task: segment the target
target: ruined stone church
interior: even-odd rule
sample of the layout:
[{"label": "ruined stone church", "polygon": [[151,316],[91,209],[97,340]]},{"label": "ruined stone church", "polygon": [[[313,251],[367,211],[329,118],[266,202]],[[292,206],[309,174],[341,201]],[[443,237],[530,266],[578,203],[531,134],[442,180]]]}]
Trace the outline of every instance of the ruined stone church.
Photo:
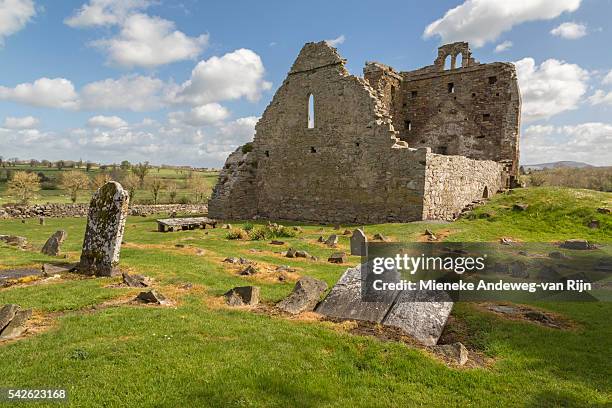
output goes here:
[{"label": "ruined stone church", "polygon": [[283,82],[257,124],[253,142],[240,147],[228,157],[209,203],[209,216],[221,219],[245,219],[258,218],[324,222],[361,223],[403,222],[419,220],[451,220],[457,217],[465,206],[513,185],[517,177],[519,152],[520,96],[514,64],[508,63],[480,63],[473,58],[467,42],[459,42],[440,46],[434,64],[413,71],[399,72],[381,63],[367,61],[363,77],[351,76],[337,50],[323,42],[305,44]]}]

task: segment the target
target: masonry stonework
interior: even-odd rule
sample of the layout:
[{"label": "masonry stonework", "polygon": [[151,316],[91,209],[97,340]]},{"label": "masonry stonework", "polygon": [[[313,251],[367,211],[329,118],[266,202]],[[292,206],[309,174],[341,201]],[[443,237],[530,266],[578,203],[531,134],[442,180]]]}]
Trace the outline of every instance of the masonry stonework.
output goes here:
[{"label": "masonry stonework", "polygon": [[[457,50],[463,54],[464,67],[451,69],[456,88],[449,93],[447,72],[440,69],[440,56],[433,66],[407,73],[398,72],[380,63],[367,63],[363,79],[349,74],[335,48],[321,42],[306,44],[256,126],[254,141],[240,147],[228,157],[209,203],[209,216],[222,219],[262,218],[345,223],[401,222],[425,219],[454,219],[466,205],[508,187],[516,173],[520,98],[513,65],[479,64],[473,60],[466,43],[456,43],[440,48],[440,55]],[[490,76],[496,76],[498,82],[494,90],[504,94],[497,105],[487,104],[491,128],[481,126],[475,118],[478,109],[462,92],[488,86]],[[477,67],[486,66],[479,75]]]}]

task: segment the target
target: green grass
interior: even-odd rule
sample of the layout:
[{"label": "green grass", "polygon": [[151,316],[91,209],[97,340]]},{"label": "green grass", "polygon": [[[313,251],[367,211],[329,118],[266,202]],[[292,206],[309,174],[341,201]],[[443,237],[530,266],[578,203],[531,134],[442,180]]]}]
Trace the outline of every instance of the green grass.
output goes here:
[{"label": "green grass", "polygon": [[[160,178],[165,182],[175,182],[178,187],[175,201],[186,199],[190,202],[195,202],[196,198],[188,185],[190,172],[186,170],[163,168],[152,168],[147,176]],[[30,202],[35,204],[56,203],[71,203],[70,195],[65,191],[59,188],[49,190],[43,189],[37,192],[35,198]],[[19,171],[32,171],[38,173],[42,173],[47,177],[56,181],[60,179],[62,172],[73,170],[72,168],[67,168],[61,169],[38,166],[31,167],[28,165],[19,165],[15,167],[0,168],[0,175],[4,170]],[[218,172],[212,171],[206,172],[195,172],[196,176],[204,178],[210,192],[205,195],[210,196],[212,189],[218,178]],[[146,203],[151,204],[153,200],[151,192],[145,188],[136,190],[135,197],[135,203]],[[14,203],[16,198],[7,193],[7,183],[4,181],[0,181],[0,205],[5,204]],[[77,198],[77,203],[85,203],[90,201],[92,192],[88,190],[79,192]],[[97,175],[104,172],[97,167],[93,167],[88,173],[85,168],[77,169],[84,172],[92,179]],[[159,203],[166,203],[170,202],[170,198],[166,190],[162,190],[159,199]]]},{"label": "green grass", "polygon": [[[91,306],[113,299],[132,296],[137,290],[106,287],[117,278],[80,279],[0,290],[0,304],[11,302],[34,308],[36,316],[51,316],[52,328],[14,343],[0,345],[0,387],[66,387],[70,394],[69,406],[275,406],[357,406],[361,407],[416,406],[609,406],[612,399],[611,303],[541,303],[535,305],[560,314],[575,322],[575,330],[556,330],[524,322],[504,320],[468,304],[456,304],[452,315],[467,328],[466,344],[494,360],[488,368],[449,368],[423,351],[402,344],[349,334],[328,323],[291,320],[216,306],[215,300],[231,287],[254,283],[262,287],[263,302],[274,303],[290,293],[293,283],[268,281],[238,276],[220,261],[227,256],[241,256],[263,263],[296,266],[300,274],[321,278],[332,286],[347,266],[326,263],[326,258],[334,251],[315,241],[318,236],[336,233],[331,226],[303,226],[304,232],[295,237],[284,237],[285,247],[270,245],[268,241],[228,240],[224,229],[156,233],[154,218],[130,217],[127,222],[121,263],[124,268],[156,278],[157,289],[179,301],[177,307],[151,307],[124,305],[92,311]],[[366,225],[366,234],[380,232],[397,240],[415,240],[428,228],[439,234],[450,232],[446,240],[493,241],[502,236],[524,241],[547,242],[570,238],[582,238],[610,244],[611,215],[597,214],[596,207],[610,206],[612,195],[581,190],[543,188],[518,190],[512,194],[495,196],[487,205],[475,211],[475,219],[463,219],[453,223],[425,223]],[[0,234],[12,233],[27,236],[36,251],[58,227],[69,231],[64,247],[69,260],[77,260],[84,230],[84,219],[49,219],[46,226],[0,219]],[[35,265],[54,259],[34,252],[0,246],[0,268]],[[307,250],[321,260],[289,259],[274,253],[290,246]],[[597,231],[585,227],[585,220],[599,218],[601,225]],[[522,212],[511,210],[513,202],[528,202],[529,208]],[[340,248],[348,249],[348,237],[340,236]],[[177,290],[183,283],[193,283],[192,291]],[[196,256],[192,248],[204,249],[204,255]],[[242,228],[248,223],[232,222],[233,227]],[[350,257],[350,265],[360,262],[358,257]],[[266,223],[250,222],[257,229]],[[478,218],[486,211],[490,218]]]}]

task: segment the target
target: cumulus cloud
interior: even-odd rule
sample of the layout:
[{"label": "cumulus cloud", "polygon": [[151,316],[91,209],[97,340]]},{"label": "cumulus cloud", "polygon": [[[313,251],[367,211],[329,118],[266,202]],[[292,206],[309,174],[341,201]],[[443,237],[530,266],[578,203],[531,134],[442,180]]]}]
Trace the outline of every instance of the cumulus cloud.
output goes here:
[{"label": "cumulus cloud", "polygon": [[526,128],[521,141],[521,162],[529,164],[565,160],[580,161],[596,165],[608,166],[612,165],[612,159],[609,154],[612,149],[612,124],[597,122],[592,122],[574,125],[562,126],[547,126],[533,125]]},{"label": "cumulus cloud", "polygon": [[116,110],[125,109],[135,111],[146,111],[159,109],[165,106],[165,96],[170,86],[160,79],[148,76],[130,75],[115,79],[107,79],[90,83],[84,86],[81,91],[81,105],[82,109],[91,110],[96,110],[100,109],[109,110]]},{"label": "cumulus cloud", "polygon": [[42,107],[50,107],[68,109],[75,109],[78,105],[78,96],[71,81],[63,78],[48,78],[44,77],[34,81],[33,83],[23,83],[18,85],[13,88],[0,86],[0,100],[6,100]]},{"label": "cumulus cloud", "polygon": [[149,68],[178,61],[196,58],[208,43],[208,35],[204,34],[197,37],[190,37],[175,29],[175,24],[168,20],[143,14],[135,14],[126,18],[122,25],[120,32],[114,37],[93,42],[93,45],[104,50],[108,55],[109,62],[127,67],[139,66]]},{"label": "cumulus cloud", "polygon": [[73,13],[73,15],[65,19],[63,23],[75,28],[80,28],[96,26],[106,26],[119,24],[124,21],[127,16],[135,12],[145,10],[153,3],[149,0],[91,0]]},{"label": "cumulus cloud", "polygon": [[206,60],[200,61],[193,70],[190,79],[183,84],[174,96],[175,102],[199,105],[226,100],[238,99],[244,97],[251,101],[259,100],[262,91],[270,89],[272,84],[263,79],[265,71],[263,64],[259,55],[248,49],[239,49],[233,52],[228,53],[220,57],[214,56]]},{"label": "cumulus cloud", "polygon": [[612,105],[612,92],[606,92],[602,90],[596,90],[596,91],[593,95],[589,97],[589,103],[592,105]]},{"label": "cumulus cloud", "polygon": [[525,58],[516,62],[517,75],[522,97],[522,117],[525,122],[548,118],[565,111],[575,109],[587,90],[588,72],[577,65],[554,59],[549,59],[537,66],[533,58]]},{"label": "cumulus cloud", "polygon": [[339,45],[343,44],[345,41],[345,37],[343,34],[334,39],[329,39],[324,41],[328,44],[328,45],[332,47],[336,47]]},{"label": "cumulus cloud", "polygon": [[605,85],[612,85],[612,70],[611,69],[603,79],[602,82]]},{"label": "cumulus cloud", "polygon": [[7,116],[4,121],[3,126],[8,129],[32,129],[37,127],[40,121],[35,117],[31,116],[19,117],[15,117]]},{"label": "cumulus cloud", "polygon": [[87,124],[89,127],[100,128],[116,129],[118,128],[125,127],[129,124],[124,120],[117,116],[110,116],[98,115],[88,119]]},{"label": "cumulus cloud", "polygon": [[169,120],[171,124],[181,123],[193,126],[211,125],[222,121],[228,118],[230,114],[226,108],[217,103],[209,103],[209,104],[198,106],[193,108],[187,112],[182,111],[172,112],[168,115]]},{"label": "cumulus cloud", "polygon": [[495,47],[494,52],[499,53],[503,52],[511,48],[513,44],[511,41],[502,41],[504,42],[500,43]]},{"label": "cumulus cloud", "polygon": [[34,2],[31,0],[0,0],[0,47],[3,46],[5,38],[23,29],[36,13]]},{"label": "cumulus cloud", "polygon": [[565,22],[550,31],[552,35],[561,37],[567,39],[577,39],[585,36],[587,32],[586,25],[572,22]]},{"label": "cumulus cloud", "polygon": [[475,47],[480,47],[488,42],[496,40],[501,33],[510,30],[513,26],[530,21],[554,19],[564,12],[573,12],[579,8],[581,0],[540,0],[518,1],[480,0],[467,0],[462,4],[447,11],[444,16],[428,25],[424,31],[424,37],[429,38],[438,35],[443,43],[458,41],[468,41]]}]

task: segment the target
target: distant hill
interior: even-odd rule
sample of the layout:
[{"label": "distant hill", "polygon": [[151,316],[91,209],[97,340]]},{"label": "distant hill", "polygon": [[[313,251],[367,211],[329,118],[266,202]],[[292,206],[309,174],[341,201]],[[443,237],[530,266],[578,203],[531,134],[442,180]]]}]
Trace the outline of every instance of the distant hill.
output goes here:
[{"label": "distant hill", "polygon": [[557,162],[523,165],[522,167],[526,170],[540,170],[554,168],[577,168],[592,167],[596,167],[589,164],[583,162],[567,161],[557,161]]}]

